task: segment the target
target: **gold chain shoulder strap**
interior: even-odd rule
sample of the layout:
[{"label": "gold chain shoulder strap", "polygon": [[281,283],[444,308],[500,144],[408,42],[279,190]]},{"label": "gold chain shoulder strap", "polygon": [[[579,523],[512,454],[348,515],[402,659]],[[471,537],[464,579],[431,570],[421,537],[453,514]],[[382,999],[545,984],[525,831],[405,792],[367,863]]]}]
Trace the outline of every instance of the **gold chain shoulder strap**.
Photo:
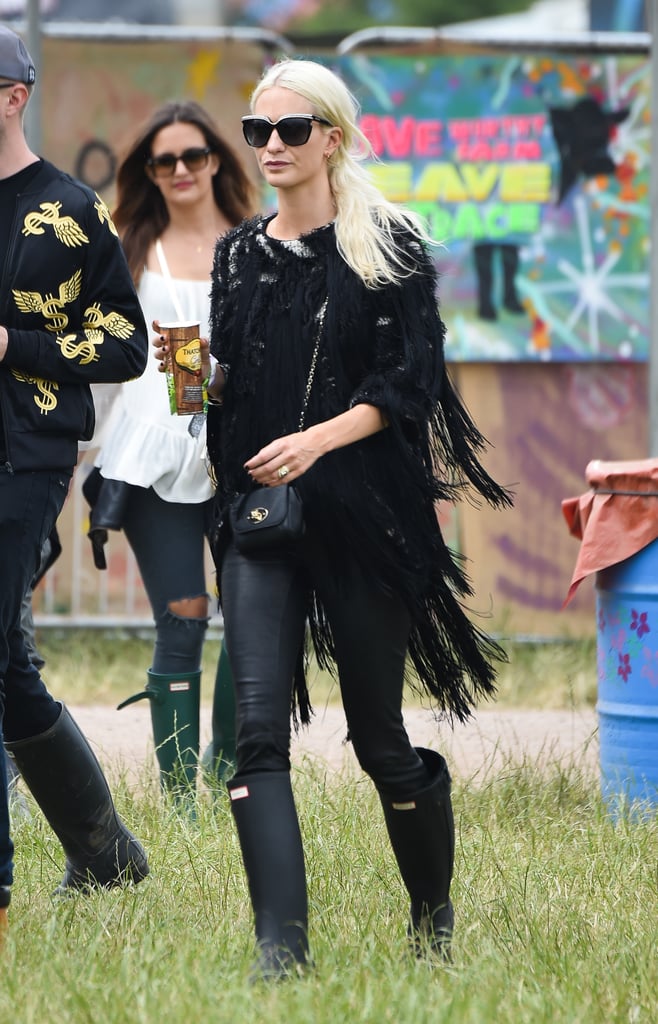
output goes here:
[{"label": "gold chain shoulder strap", "polygon": [[328,300],[326,297],[316,317],[316,333],[314,349],[305,390],[305,394],[298,427],[300,432],[303,430],[306,411],[308,406],[311,391],[315,374],[321,337],[323,329]]}]

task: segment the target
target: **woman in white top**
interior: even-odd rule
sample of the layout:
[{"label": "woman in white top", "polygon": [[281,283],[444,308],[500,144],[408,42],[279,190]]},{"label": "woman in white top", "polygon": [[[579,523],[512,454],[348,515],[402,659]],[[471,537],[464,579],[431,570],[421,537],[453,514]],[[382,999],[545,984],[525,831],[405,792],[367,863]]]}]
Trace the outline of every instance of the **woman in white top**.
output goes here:
[{"label": "woman in white top", "polygon": [[[110,497],[110,527],[122,527],[135,555],[153,611],[157,635],[145,690],[130,700],[149,698],[162,785],[182,801],[194,789],[199,740],[199,707],[201,652],[209,616],[204,550],[212,488],[205,462],[206,436],[204,417],[171,415],[165,379],[153,358],[140,378],[123,385],[101,437],[101,449],[97,462],[103,481],[92,512],[92,526],[103,527],[103,494]],[[209,114],[197,102],[169,102],[158,109],[137,135],[118,170],[115,219],[148,325],[180,320],[199,321],[204,339],[208,329],[210,274],[215,240],[252,212],[252,183],[232,147],[223,139]],[[213,703],[212,765],[221,777],[233,762],[235,745],[234,700],[227,660],[222,649]]]}]

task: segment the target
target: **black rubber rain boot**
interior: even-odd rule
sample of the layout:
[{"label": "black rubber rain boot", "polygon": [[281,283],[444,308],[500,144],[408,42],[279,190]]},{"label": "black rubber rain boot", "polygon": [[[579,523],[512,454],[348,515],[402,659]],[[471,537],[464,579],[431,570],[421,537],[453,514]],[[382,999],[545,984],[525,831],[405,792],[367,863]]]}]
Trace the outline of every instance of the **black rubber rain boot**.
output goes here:
[{"label": "black rubber rain boot", "polygon": [[199,750],[200,689],[201,672],[183,673],[156,673],[148,670],[146,690],[129,698],[118,705],[118,710],[143,699],[149,699],[155,749],[160,771],[160,781],[163,789],[172,795],[177,806],[194,817]]},{"label": "black rubber rain boot", "polygon": [[117,814],[105,776],[89,744],[63,704],[58,719],[49,729],[35,737],[5,744],[6,751],[14,760],[25,782],[62,845],[66,856],[65,874],[55,893],[61,895],[73,890],[88,890],[92,888],[110,888],[142,880],[149,872],[146,855],[142,847]]},{"label": "black rubber rain boot", "polygon": [[295,974],[308,963],[307,919],[308,915],[305,868],[300,830],[288,772],[266,772],[234,778],[227,783],[244,863],[255,921],[255,928],[259,952],[253,975],[254,979],[279,979]]},{"label": "black rubber rain boot", "polygon": [[217,670],[213,695],[212,714],[212,738],[203,755],[201,763],[204,771],[221,782],[226,782],[235,772],[236,738],[236,708],[233,681],[228,655],[222,643]]},{"label": "black rubber rain boot", "polygon": [[380,790],[379,794],[390,839],[402,877],[411,899],[409,934],[417,956],[437,954],[442,959],[449,960],[454,920],[453,908],[449,897],[454,858],[454,822],[450,795],[451,781],[446,762],[440,754],[424,748],[416,748],[432,779],[425,788],[408,795],[392,797]]}]

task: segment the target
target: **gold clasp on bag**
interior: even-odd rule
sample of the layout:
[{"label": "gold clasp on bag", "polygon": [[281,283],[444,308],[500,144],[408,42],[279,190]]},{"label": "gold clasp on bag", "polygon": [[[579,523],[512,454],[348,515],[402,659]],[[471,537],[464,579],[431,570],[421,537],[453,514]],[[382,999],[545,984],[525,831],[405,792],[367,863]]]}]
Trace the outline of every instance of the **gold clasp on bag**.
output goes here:
[{"label": "gold clasp on bag", "polygon": [[245,518],[249,521],[255,523],[263,522],[269,516],[269,510],[262,507],[258,507],[249,511],[249,512]]}]

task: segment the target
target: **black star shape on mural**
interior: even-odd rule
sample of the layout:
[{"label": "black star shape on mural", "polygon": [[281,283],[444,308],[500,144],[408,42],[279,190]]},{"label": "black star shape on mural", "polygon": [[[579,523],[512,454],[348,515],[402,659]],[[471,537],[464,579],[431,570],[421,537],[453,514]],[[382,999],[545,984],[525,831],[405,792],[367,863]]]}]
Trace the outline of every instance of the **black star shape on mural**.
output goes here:
[{"label": "black star shape on mural", "polygon": [[608,147],[614,126],[625,120],[629,113],[628,108],[610,112],[604,111],[598,101],[591,96],[579,100],[573,107],[549,108],[551,126],[560,157],[560,179],[557,205],[561,202],[581,176],[587,178],[614,173],[616,166],[608,151]]}]

